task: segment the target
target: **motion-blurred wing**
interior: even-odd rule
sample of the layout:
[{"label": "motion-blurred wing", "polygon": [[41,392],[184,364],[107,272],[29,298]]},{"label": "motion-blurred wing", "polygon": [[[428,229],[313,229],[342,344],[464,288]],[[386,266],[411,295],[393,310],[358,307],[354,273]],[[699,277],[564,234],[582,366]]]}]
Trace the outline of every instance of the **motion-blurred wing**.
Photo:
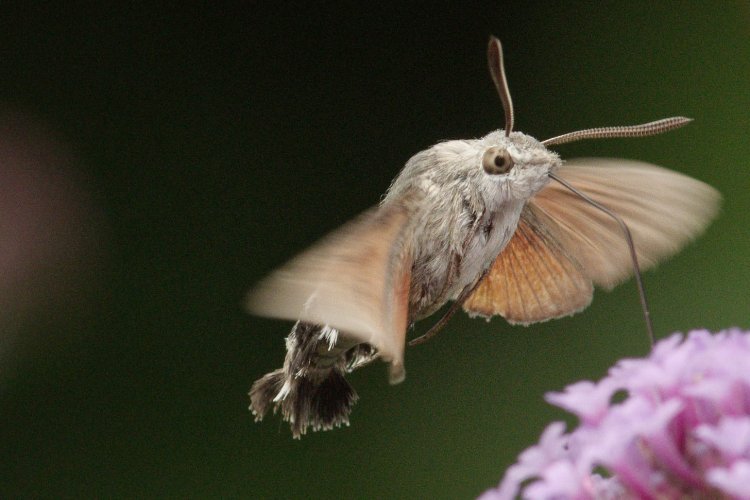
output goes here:
[{"label": "motion-blurred wing", "polygon": [[[636,248],[640,266],[644,270],[673,255],[704,231],[708,224],[717,214],[721,197],[719,193],[707,184],[682,174],[646,163],[628,160],[591,158],[568,161],[556,174],[621,217],[630,229]],[[620,228],[612,218],[584,201],[558,183],[551,182],[528,203],[539,213],[545,215],[555,223],[549,225],[550,234],[581,264],[583,273],[597,285],[610,289],[632,275],[632,265],[627,244]]]},{"label": "motion-blurred wing", "polygon": [[372,209],[328,236],[274,272],[260,283],[249,293],[248,310],[259,315],[330,325],[346,335],[375,346],[383,360],[391,363],[390,377],[392,383],[400,382],[404,377],[403,354],[408,315],[408,302],[411,264],[409,242],[406,237],[409,221],[407,209],[396,202]]}]

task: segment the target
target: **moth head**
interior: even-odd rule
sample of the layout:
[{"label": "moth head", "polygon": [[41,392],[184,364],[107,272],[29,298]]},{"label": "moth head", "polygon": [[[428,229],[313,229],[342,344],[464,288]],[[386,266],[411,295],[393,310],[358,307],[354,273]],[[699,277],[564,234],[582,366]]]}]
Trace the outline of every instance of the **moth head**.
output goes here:
[{"label": "moth head", "polygon": [[504,192],[517,199],[527,199],[542,188],[549,181],[549,173],[561,165],[561,161],[556,153],[549,151],[543,144],[532,137],[513,131],[514,123],[514,110],[504,68],[502,46],[497,38],[491,36],[488,48],[488,64],[491,76],[502,103],[505,116],[505,129],[492,132],[479,141],[480,148],[484,148],[481,154],[481,167],[486,175],[502,186]]},{"label": "moth head", "polygon": [[527,199],[545,186],[549,180],[549,173],[560,167],[562,163],[558,155],[554,152],[549,150],[537,140],[530,136],[519,132],[513,132],[506,138],[504,130],[496,130],[476,142],[477,152],[474,168],[478,173],[482,183],[489,189],[498,189],[512,199]]}]

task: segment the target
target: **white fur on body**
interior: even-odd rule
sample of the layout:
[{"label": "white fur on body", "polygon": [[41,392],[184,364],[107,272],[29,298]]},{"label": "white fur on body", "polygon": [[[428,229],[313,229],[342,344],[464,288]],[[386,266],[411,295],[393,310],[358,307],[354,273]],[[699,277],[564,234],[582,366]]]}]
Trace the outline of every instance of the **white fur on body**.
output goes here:
[{"label": "white fur on body", "polygon": [[[446,301],[454,299],[467,287],[473,286],[512,237],[525,202],[549,182],[548,173],[563,164],[557,154],[548,150],[536,139],[516,131],[506,138],[501,129],[479,139],[442,142],[412,157],[392,184],[382,204],[405,203],[412,212],[412,275],[410,295],[410,317],[412,321],[428,316],[444,305]],[[506,174],[493,175],[483,171],[482,160],[485,151],[494,145],[506,149],[513,159],[514,167]]]}]

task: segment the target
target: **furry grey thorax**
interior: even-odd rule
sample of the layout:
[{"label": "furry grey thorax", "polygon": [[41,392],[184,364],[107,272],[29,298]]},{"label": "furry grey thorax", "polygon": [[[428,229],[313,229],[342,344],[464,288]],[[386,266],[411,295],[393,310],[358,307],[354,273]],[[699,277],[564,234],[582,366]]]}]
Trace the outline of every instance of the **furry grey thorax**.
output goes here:
[{"label": "furry grey thorax", "polygon": [[[413,156],[392,184],[382,204],[412,199],[413,222],[411,243],[412,249],[412,287],[410,293],[410,321],[428,316],[477,282],[514,233],[524,204],[549,181],[548,173],[561,165],[559,157],[530,136],[516,132],[505,138],[503,130],[497,130],[480,139],[445,141]],[[500,146],[507,150],[514,160],[514,166],[507,174],[490,175],[482,167],[482,155],[491,146]]]}]

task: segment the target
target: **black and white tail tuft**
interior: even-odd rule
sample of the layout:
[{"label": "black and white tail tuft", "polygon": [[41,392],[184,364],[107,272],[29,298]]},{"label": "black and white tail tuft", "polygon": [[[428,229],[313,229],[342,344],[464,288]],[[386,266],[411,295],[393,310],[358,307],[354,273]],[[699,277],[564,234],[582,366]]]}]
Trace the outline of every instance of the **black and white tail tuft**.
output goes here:
[{"label": "black and white tail tuft", "polygon": [[283,420],[289,422],[294,439],[299,438],[310,428],[314,431],[332,429],[349,423],[349,414],[358,397],[352,386],[345,380],[345,373],[364,365],[376,357],[375,350],[366,344],[347,344],[337,330],[324,326],[297,321],[286,341],[287,352],[283,368],[268,373],[254,383],[250,392],[250,408],[258,422],[272,406],[273,413],[280,411]]}]

